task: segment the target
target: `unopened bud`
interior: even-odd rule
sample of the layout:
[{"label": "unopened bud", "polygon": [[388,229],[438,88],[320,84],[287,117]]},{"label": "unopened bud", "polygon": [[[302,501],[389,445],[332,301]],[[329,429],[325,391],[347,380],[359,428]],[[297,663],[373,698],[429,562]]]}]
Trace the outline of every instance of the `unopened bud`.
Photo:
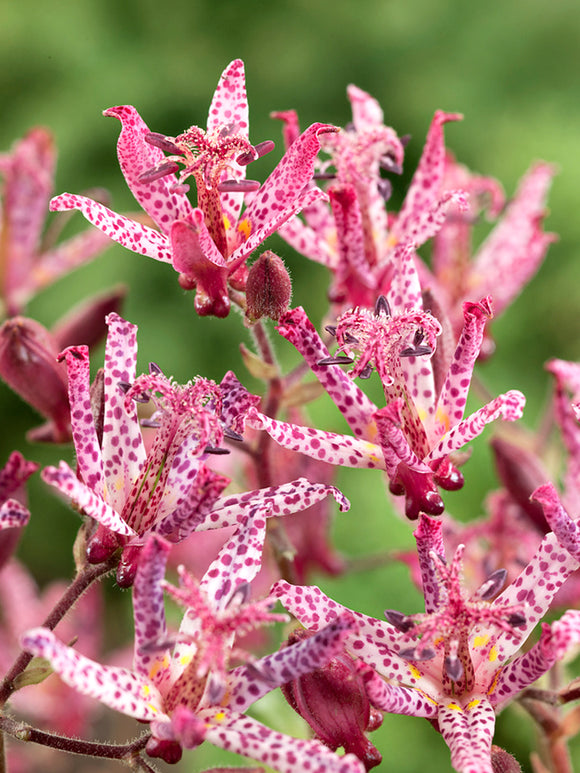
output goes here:
[{"label": "unopened bud", "polygon": [[278,321],[282,315],[289,308],[292,288],[290,277],[282,259],[271,251],[266,250],[251,267],[246,281],[246,315],[250,321],[254,322],[265,316]]},{"label": "unopened bud", "polygon": [[520,765],[514,757],[502,748],[496,745],[492,745],[491,750],[491,762],[493,773],[521,773],[522,769]]},{"label": "unopened bud", "polygon": [[90,349],[100,343],[107,335],[107,326],[105,320],[108,314],[113,312],[120,313],[121,307],[127,292],[127,287],[120,286],[84,300],[58,321],[51,331],[59,352],[69,347],[84,344]]},{"label": "unopened bud", "polygon": [[66,370],[57,363],[58,348],[53,336],[39,323],[26,317],[15,317],[6,321],[0,328],[0,376],[16,393],[50,422],[49,429],[44,439],[54,442],[65,442],[70,439],[70,412],[68,396]]},{"label": "unopened bud", "polygon": [[[381,763],[383,757],[365,735],[365,731],[378,728],[376,712],[372,712],[364,682],[356,668],[355,663],[347,654],[333,657],[326,666],[314,670],[282,686],[281,689],[286,699],[296,712],[306,720],[313,730],[317,738],[332,750],[342,746],[346,752],[356,755],[364,765],[367,771]],[[305,631],[290,636],[289,644],[309,635]]]}]

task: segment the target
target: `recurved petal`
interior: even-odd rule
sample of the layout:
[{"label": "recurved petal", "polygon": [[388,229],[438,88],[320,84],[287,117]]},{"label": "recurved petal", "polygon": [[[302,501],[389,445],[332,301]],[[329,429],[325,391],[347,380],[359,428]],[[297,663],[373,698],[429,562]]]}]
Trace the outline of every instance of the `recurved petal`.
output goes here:
[{"label": "recurved petal", "polygon": [[216,500],[210,511],[199,525],[196,530],[205,530],[230,526],[240,523],[248,509],[255,506],[265,507],[267,517],[282,516],[302,511],[325,499],[329,495],[333,496],[342,512],[347,511],[351,504],[338,489],[333,486],[325,484],[312,483],[305,478],[300,478],[285,484],[252,491],[237,495],[225,496]]},{"label": "recurved petal", "polygon": [[30,513],[27,508],[14,499],[9,499],[0,506],[0,530],[9,528],[22,527],[26,525],[30,518]]},{"label": "recurved petal", "polygon": [[363,764],[352,754],[339,757],[319,742],[292,738],[270,729],[253,719],[229,710],[204,710],[199,714],[207,723],[206,739],[217,746],[260,761],[281,773],[294,773],[298,770],[306,770],[310,773],[366,773]]},{"label": "recurved petal", "polygon": [[223,610],[227,605],[233,593],[238,586],[250,583],[255,577],[261,566],[261,560],[266,530],[266,517],[271,514],[267,506],[254,506],[249,510],[241,525],[227,543],[222,548],[216,559],[212,562],[201,581],[200,586],[217,611]]},{"label": "recurved petal", "polygon": [[[327,124],[315,123],[303,132],[290,146],[282,159],[258,191],[246,213],[250,219],[253,231],[258,229],[276,216],[279,211],[296,206],[296,201],[302,193],[306,185],[311,182],[314,171],[314,164],[320,148],[319,134],[339,131],[336,127]],[[308,207],[309,202],[301,204]]]},{"label": "recurved petal", "polygon": [[144,138],[149,133],[149,129],[134,107],[127,105],[113,107],[104,111],[104,115],[118,118],[121,122],[122,127],[117,146],[117,151],[121,170],[131,191],[139,203],[164,233],[168,234],[173,221],[187,217],[191,213],[192,207],[185,195],[171,192],[171,187],[178,182],[173,174],[161,177],[152,182],[144,183],[139,180],[140,176],[165,160],[162,150],[146,142]]},{"label": "recurved petal", "polygon": [[297,618],[306,628],[316,631],[345,614],[353,614],[356,625],[356,631],[348,634],[344,647],[354,656],[359,658],[387,678],[403,682],[409,686],[424,686],[431,691],[432,686],[423,678],[419,669],[415,665],[411,668],[408,662],[398,655],[399,650],[409,647],[409,640],[388,623],[348,609],[328,597],[316,586],[294,586],[282,580],[273,585],[271,595],[280,599],[283,606]]},{"label": "recurved petal", "polygon": [[66,463],[61,461],[58,468],[50,466],[45,468],[41,474],[42,480],[56,488],[63,494],[79,509],[115,533],[127,536],[135,536],[135,532],[122,519],[104,500],[80,481]]},{"label": "recurved petal", "polygon": [[568,610],[561,619],[550,625],[543,623],[540,640],[530,650],[508,663],[501,671],[499,677],[490,696],[490,700],[495,709],[499,710],[509,700],[542,676],[557,662],[561,660],[570,648],[577,645],[580,640],[580,610]]},{"label": "recurved petal", "polygon": [[228,690],[228,705],[234,710],[242,712],[260,698],[277,687],[325,665],[343,650],[344,641],[347,633],[357,626],[354,619],[350,614],[344,614],[327,625],[312,636],[284,648],[249,665],[239,667],[231,672]]},{"label": "recurved petal", "polygon": [[105,206],[87,197],[66,193],[51,199],[50,206],[51,211],[60,211],[78,209],[86,219],[111,239],[132,251],[166,263],[172,263],[172,254],[167,237],[158,231],[126,217],[115,213]]},{"label": "recurved petal", "polygon": [[447,113],[437,110],[431,124],[421,158],[411,182],[410,186],[392,233],[393,238],[406,240],[416,227],[416,223],[420,222],[436,207],[442,192],[442,186],[444,175],[445,149],[443,130],[443,126],[446,122],[459,120],[463,117],[457,113]]},{"label": "recurved petal", "polygon": [[464,325],[440,395],[438,400],[434,418],[435,425],[434,430],[436,437],[441,435],[451,427],[460,422],[463,418],[467,397],[475,363],[480,351],[485,326],[487,322],[493,315],[493,309],[491,297],[487,296],[478,303],[467,302],[463,304]]},{"label": "recurved petal", "polygon": [[101,665],[82,655],[60,642],[50,630],[43,628],[37,628],[29,631],[23,636],[21,642],[24,649],[37,656],[47,659],[55,671],[64,682],[79,692],[94,698],[118,711],[141,720],[150,721],[162,717],[162,699],[154,685],[146,679],[128,669]]},{"label": "recurved petal", "polygon": [[514,421],[522,417],[525,404],[525,397],[519,390],[512,390],[500,395],[462,421],[451,428],[425,459],[431,466],[451,453],[461,448],[467,443],[481,434],[487,424],[501,418],[505,421]]}]

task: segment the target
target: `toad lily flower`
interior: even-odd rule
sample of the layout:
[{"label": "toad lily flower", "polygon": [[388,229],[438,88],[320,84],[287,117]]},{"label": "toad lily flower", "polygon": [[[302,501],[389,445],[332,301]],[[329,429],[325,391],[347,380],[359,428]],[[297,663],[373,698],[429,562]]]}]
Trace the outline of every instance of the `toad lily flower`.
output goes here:
[{"label": "toad lily flower", "polygon": [[34,629],[22,638],[25,649],[48,659],[61,678],[76,689],[128,715],[150,724],[152,736],[145,748],[150,755],[177,763],[184,748],[194,748],[205,740],[220,747],[259,760],[282,773],[291,773],[298,769],[312,772],[363,773],[364,769],[353,755],[338,757],[317,741],[295,740],[272,730],[243,714],[252,703],[281,684],[327,663],[342,647],[342,642],[353,624],[352,616],[346,615],[307,640],[229,671],[235,629],[245,631],[279,616],[268,615],[263,602],[246,603],[248,585],[260,567],[266,521],[264,508],[249,508],[242,524],[208,569],[199,585],[182,568],[181,587],[169,590],[187,608],[176,642],[168,640],[163,603],[163,576],[170,545],[155,535],[147,542],[134,585],[135,653],[133,670],[100,665],[67,647],[46,629]]},{"label": "toad lily flower", "polygon": [[[459,188],[469,193],[469,206],[462,211],[455,204],[434,239],[431,264],[432,269],[422,266],[424,284],[431,288],[452,324],[455,334],[459,332],[462,323],[461,306],[467,298],[493,294],[495,315],[499,316],[519,294],[524,286],[536,273],[556,235],[542,231],[542,222],[546,214],[546,199],[555,170],[553,166],[544,162],[535,163],[523,177],[513,198],[504,210],[504,197],[499,183],[491,178],[475,176],[448,154],[445,160],[444,187]],[[474,253],[471,242],[471,234],[482,207],[487,202],[489,219],[501,218],[478,250]],[[482,354],[490,354],[493,350],[493,343],[485,340]],[[496,281],[499,276],[505,279],[501,282]]]},{"label": "toad lily flower", "polygon": [[[337,303],[372,308],[377,295],[387,292],[392,277],[394,252],[398,244],[412,243],[416,248],[433,236],[441,226],[451,204],[465,208],[466,200],[461,191],[444,189],[444,147],[443,124],[462,118],[459,114],[437,111],[430,127],[423,153],[400,211],[397,215],[388,215],[385,207],[391,188],[389,180],[381,176],[381,168],[388,172],[401,173],[403,160],[403,143],[392,129],[383,125],[383,112],[377,100],[352,84],[347,91],[352,108],[353,123],[340,133],[322,137],[322,149],[330,154],[331,162],[321,165],[322,177],[333,178],[328,190],[330,209],[322,201],[303,211],[303,219],[296,217],[280,228],[281,235],[300,253],[328,267],[335,277],[329,296]],[[296,133],[297,119],[293,112],[273,114],[285,121],[287,137]]]},{"label": "toad lily flower", "polygon": [[[251,408],[247,420],[252,426],[265,430],[284,447],[333,464],[386,470],[393,494],[405,494],[407,517],[416,518],[421,511],[436,515],[443,511],[443,503],[434,483],[449,491],[461,487],[464,480],[448,457],[482,432],[486,424],[500,418],[511,422],[521,417],[526,398],[515,389],[499,396],[467,418],[463,417],[472,372],[482,339],[485,323],[491,314],[490,298],[465,305],[463,331],[445,377],[436,381],[433,360],[426,359],[433,351],[440,328],[435,318],[419,309],[409,309],[400,314],[391,314],[391,304],[381,296],[373,313],[361,308],[345,313],[329,330],[337,338],[342,355],[332,358],[302,308],[292,310],[282,317],[278,331],[297,348],[350,425],[355,437],[294,425],[272,419]],[[379,410],[352,380],[352,376],[368,377],[377,368],[388,404]],[[352,355],[357,350],[360,356],[349,377],[336,366],[354,361]],[[408,261],[404,276],[414,276],[414,264]],[[407,250],[407,258],[412,262],[412,254]]]},{"label": "toad lily flower", "polygon": [[91,229],[56,246],[49,243],[50,239],[42,238],[49,199],[52,193],[56,156],[53,138],[47,128],[35,127],[16,143],[10,153],[0,154],[0,175],[3,179],[2,205],[0,217],[0,297],[2,301],[0,317],[21,314],[33,296],[65,274],[96,256],[111,243],[97,230]]},{"label": "toad lily flower", "polygon": [[[335,127],[318,123],[311,126],[298,138],[262,186],[245,179],[246,166],[273,147],[273,142],[251,146],[248,137],[248,110],[243,62],[235,59],[222,74],[211,104],[206,130],[193,126],[177,138],[151,133],[133,106],[112,107],[104,115],[117,117],[123,124],[117,147],[120,165],[128,185],[138,202],[158,226],[156,230],[114,213],[91,199],[66,193],[52,200],[52,210],[79,209],[88,220],[111,238],[134,252],[171,264],[178,273],[181,286],[189,290],[196,288],[195,307],[200,315],[226,316],[229,311],[228,280],[243,290],[245,282],[244,263],[252,252],[294,214],[325,196],[318,188],[308,186],[312,178],[315,160],[320,147],[319,135],[336,131]],[[183,181],[194,176],[197,190],[197,207],[193,207],[185,195],[188,186]],[[244,193],[250,191],[251,199],[243,212]],[[180,164],[185,166],[177,179],[174,173]]]},{"label": "toad lily flower", "polygon": [[[147,533],[154,531],[176,541],[183,539],[193,531],[235,525],[246,505],[269,503],[272,515],[283,515],[305,508],[332,494],[344,510],[350,505],[333,486],[313,484],[301,479],[276,487],[219,498],[228,481],[207,468],[204,463],[210,453],[226,451],[220,447],[225,434],[240,439],[246,411],[259,400],[244,390],[232,373],[227,374],[220,385],[203,378],[184,386],[176,385],[153,364],[149,374],[135,378],[137,352],[136,327],[115,314],[107,316],[109,333],[106,344],[102,416],[94,417],[89,378],[89,358],[86,346],[70,347],[62,354],[67,363],[72,430],[77,455],[78,477],[63,460],[58,467],[45,467],[42,477],[86,513],[101,525],[89,543],[89,561],[103,561],[122,544],[125,550],[118,571],[118,581],[122,586],[131,585],[139,553]],[[134,401],[148,402],[152,393],[157,410],[145,423],[157,429],[151,448],[146,451]]]},{"label": "toad lily flower", "polygon": [[[461,547],[449,564],[445,564],[441,522],[423,515],[415,533],[425,598],[425,614],[407,615],[388,609],[385,622],[355,612],[359,632],[347,635],[346,650],[361,661],[360,667],[371,703],[382,711],[427,718],[438,728],[450,749],[453,767],[461,773],[492,773],[491,748],[496,715],[510,700],[549,670],[572,647],[580,643],[580,611],[570,609],[555,623],[542,625],[539,641],[524,653],[517,652],[549,608],[556,593],[580,563],[580,539],[578,526],[564,511],[550,485],[537,489],[535,496],[543,504],[552,532],[546,535],[526,568],[498,597],[506,573],[496,570],[474,595],[468,596],[460,584]],[[294,587],[281,580],[272,591],[304,626],[315,632],[348,611],[314,587]]]}]

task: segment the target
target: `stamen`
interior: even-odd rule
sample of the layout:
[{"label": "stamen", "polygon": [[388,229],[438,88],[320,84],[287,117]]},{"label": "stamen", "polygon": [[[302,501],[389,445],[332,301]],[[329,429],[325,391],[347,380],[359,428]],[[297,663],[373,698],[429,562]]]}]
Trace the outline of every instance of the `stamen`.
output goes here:
[{"label": "stamen", "polygon": [[374,312],[376,316],[382,315],[390,317],[392,313],[389,303],[384,295],[379,295],[375,303]]},{"label": "stamen", "polygon": [[238,128],[238,124],[234,122],[230,122],[222,127],[219,132],[219,137],[222,138],[228,137],[236,132]]},{"label": "stamen", "polygon": [[162,370],[161,369],[156,363],[150,361],[149,366],[149,373],[154,375],[158,375],[162,374]]},{"label": "stamen", "polygon": [[189,184],[181,183],[170,186],[170,192],[177,194],[185,194],[189,192],[190,188]]},{"label": "stamen", "polygon": [[395,159],[389,154],[386,154],[380,159],[379,164],[381,168],[388,172],[393,173],[398,175],[402,174],[403,169],[401,165],[396,163]]},{"label": "stamen", "polygon": [[216,455],[226,455],[231,453],[229,449],[207,445],[204,449],[204,453]]},{"label": "stamen", "polygon": [[234,193],[241,192],[243,193],[256,191],[260,188],[260,184],[258,181],[248,180],[239,180],[229,179],[218,183],[217,190],[222,193]]},{"label": "stamen", "polygon": [[237,163],[242,166],[246,166],[254,161],[270,152],[274,149],[275,145],[274,141],[268,140],[253,146],[253,150],[240,154],[236,160]]},{"label": "stamen", "polygon": [[354,358],[344,355],[339,355],[339,356],[323,358],[317,363],[319,366],[334,365],[352,364],[354,362]]},{"label": "stamen", "polygon": [[391,610],[389,609],[384,612],[386,620],[398,630],[403,633],[407,632],[416,625],[411,618],[396,610]]},{"label": "stamen", "polygon": [[251,591],[251,587],[249,583],[244,582],[237,586],[237,587],[232,593],[228,601],[227,600],[226,608],[233,604],[234,602],[240,605],[244,604],[248,601]]},{"label": "stamen", "polygon": [[336,332],[337,328],[335,325],[327,325],[326,327],[325,325],[325,329],[332,337],[336,336]]},{"label": "stamen", "polygon": [[130,383],[124,382],[118,382],[118,386],[121,391],[125,394],[130,390],[132,385]]},{"label": "stamen", "polygon": [[226,438],[240,442],[244,440],[243,436],[227,426],[223,426],[223,433]]},{"label": "stamen", "polygon": [[507,569],[501,568],[492,573],[480,587],[475,595],[483,600],[489,600],[497,594],[505,584],[507,576]]},{"label": "stamen", "polygon": [[148,170],[140,175],[138,179],[142,183],[150,183],[156,180],[179,171],[179,165],[174,161],[166,161],[158,166]]},{"label": "stamen", "polygon": [[524,614],[519,612],[515,612],[510,614],[508,618],[508,623],[514,627],[522,627],[526,625],[526,618]]},{"label": "stamen", "polygon": [[352,345],[356,345],[360,343],[359,339],[358,339],[347,331],[344,334],[344,340],[347,344]]},{"label": "stamen", "polygon": [[384,201],[388,201],[391,197],[393,189],[392,185],[390,181],[386,179],[380,178],[377,182],[377,189],[379,194]]},{"label": "stamen", "polygon": [[404,147],[408,144],[411,139],[412,135],[410,134],[406,134],[399,138],[400,144]]},{"label": "stamen", "polygon": [[142,427],[151,428],[158,428],[161,426],[161,422],[157,420],[149,418],[145,418],[141,419],[140,424]]},{"label": "stamen", "polygon": [[158,132],[150,132],[143,137],[147,143],[168,153],[182,155],[184,151],[168,137]]},{"label": "stamen", "polygon": [[315,172],[313,175],[313,179],[316,180],[333,180],[337,177],[336,173],[326,172]]},{"label": "stamen", "polygon": [[369,379],[372,374],[373,370],[373,366],[369,363],[366,364],[359,374],[359,378],[364,379]]},{"label": "stamen", "polygon": [[411,347],[407,347],[400,352],[400,357],[407,357],[429,355],[433,354],[433,349],[428,346],[419,346],[415,348]]}]

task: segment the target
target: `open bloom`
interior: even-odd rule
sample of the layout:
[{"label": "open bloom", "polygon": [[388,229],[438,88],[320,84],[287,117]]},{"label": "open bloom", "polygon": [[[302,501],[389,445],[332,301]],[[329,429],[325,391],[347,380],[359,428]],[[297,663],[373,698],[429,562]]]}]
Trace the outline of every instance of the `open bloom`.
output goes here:
[{"label": "open bloom", "polygon": [[[546,199],[555,170],[553,166],[544,162],[536,162],[523,177],[514,196],[506,206],[501,186],[493,179],[472,174],[448,153],[445,158],[443,184],[444,188],[459,188],[468,194],[468,206],[462,209],[453,204],[441,229],[434,235],[431,268],[422,265],[422,283],[432,291],[451,323],[455,333],[459,332],[462,322],[461,308],[465,299],[493,294],[495,317],[499,316],[519,294],[524,286],[538,270],[555,235],[543,232],[542,223],[546,213]],[[471,242],[473,228],[482,208],[486,208],[489,219],[501,218],[480,247],[475,252]],[[488,355],[494,350],[491,341],[485,339],[481,354]]]},{"label": "open bloom", "polygon": [[[132,582],[140,549],[148,533],[153,531],[175,541],[180,541],[194,531],[235,525],[247,505],[269,503],[271,515],[282,515],[304,509],[329,495],[334,496],[343,510],[349,508],[346,499],[332,486],[310,483],[302,478],[280,486],[219,498],[229,480],[209,469],[205,463],[212,453],[221,452],[224,435],[240,439],[247,410],[259,400],[244,389],[230,371],[219,384],[200,378],[182,386],[165,377],[157,366],[152,365],[149,373],[136,378],[137,328],[116,314],[110,314],[101,399],[93,399],[98,388],[90,391],[88,347],[70,347],[62,354],[67,363],[72,430],[77,458],[78,476],[64,460],[57,466],[43,469],[42,478],[62,493],[84,513],[97,521],[100,527],[89,543],[89,560],[99,562],[123,544],[124,552],[118,572],[118,581],[126,586]],[[145,422],[156,430],[152,445],[146,450],[135,402],[148,402],[152,396],[156,410]]]},{"label": "open bloom", "polygon": [[3,178],[2,209],[0,216],[0,297],[2,301],[0,317],[21,314],[32,297],[42,289],[73,269],[90,260],[109,245],[109,240],[97,230],[91,229],[56,246],[43,241],[43,230],[49,200],[52,193],[56,154],[52,136],[46,128],[36,127],[16,143],[10,153],[0,154],[0,174]]},{"label": "open bloom", "polygon": [[[571,609],[551,625],[543,623],[539,641],[525,652],[517,652],[550,606],[557,591],[580,564],[580,529],[562,508],[552,487],[547,485],[535,491],[553,531],[545,536],[529,563],[511,585],[498,595],[506,574],[496,570],[474,594],[468,595],[460,583],[461,546],[449,564],[445,564],[441,522],[423,515],[415,532],[425,601],[425,613],[408,615],[390,609],[385,613],[388,623],[354,612],[359,630],[347,635],[346,650],[361,660],[360,671],[366,681],[369,698],[379,710],[431,719],[449,745],[453,767],[461,773],[492,773],[491,749],[496,713],[521,691],[546,673],[571,647],[580,643],[580,612]],[[295,587],[281,581],[272,590],[305,627],[315,631],[348,611],[314,587]]]},{"label": "open bloom", "polygon": [[[128,185],[137,200],[159,228],[155,230],[115,213],[91,199],[66,193],[51,200],[51,210],[79,209],[88,220],[111,238],[131,250],[171,265],[178,272],[181,286],[187,289],[196,288],[195,310],[202,315],[226,316],[229,310],[228,281],[243,288],[245,282],[244,265],[250,254],[296,212],[325,196],[318,188],[308,186],[312,178],[315,158],[320,148],[319,135],[336,131],[335,127],[318,123],[311,126],[301,135],[261,186],[245,179],[245,171],[248,164],[273,147],[273,142],[251,146],[248,136],[248,110],[243,62],[235,60],[223,71],[211,104],[206,130],[193,126],[178,137],[167,137],[150,131],[133,106],[120,106],[107,109],[104,115],[117,117],[123,124],[117,147],[120,165]],[[185,195],[188,186],[183,181],[194,176],[197,190],[197,207],[193,207]],[[245,196],[249,192],[252,198],[242,212]],[[185,166],[178,179],[175,174],[180,164]]]},{"label": "open bloom", "polygon": [[[482,432],[486,424],[501,418],[510,422],[521,417],[526,398],[515,389],[499,396],[464,419],[464,412],[472,373],[482,339],[485,324],[491,313],[490,299],[464,305],[464,327],[454,353],[447,364],[443,355],[431,357],[440,329],[438,321],[418,306],[417,277],[411,252],[402,252],[401,279],[393,282],[389,300],[380,298],[374,313],[362,308],[342,314],[331,331],[337,338],[342,355],[333,358],[301,307],[283,315],[278,329],[299,351],[348,422],[355,437],[295,425],[271,419],[252,408],[248,415],[249,424],[268,432],[282,446],[330,463],[344,466],[385,469],[388,475],[392,493],[406,495],[406,514],[413,519],[421,512],[441,514],[443,503],[435,484],[452,491],[464,483],[449,457]],[[352,379],[353,375],[368,378],[374,369],[378,371],[387,401],[386,407],[378,409]],[[361,353],[349,376],[338,367],[344,362],[353,363],[355,351]],[[401,313],[391,313],[391,309],[403,308]],[[401,303],[406,297],[415,303]]]},{"label": "open bloom", "polygon": [[347,614],[307,640],[229,671],[230,657],[235,656],[234,635],[237,630],[243,632],[272,619],[263,602],[246,603],[248,586],[259,568],[266,525],[265,510],[260,507],[249,507],[240,527],[213,562],[199,584],[182,568],[180,588],[167,589],[187,609],[176,640],[168,636],[163,605],[163,575],[170,545],[155,535],[148,542],[137,573],[134,589],[135,650],[133,671],[100,665],[61,643],[52,633],[44,629],[31,630],[23,638],[23,647],[48,659],[61,678],[81,692],[98,699],[115,709],[150,724],[152,736],[147,746],[148,753],[174,763],[180,758],[182,748],[194,748],[205,741],[263,762],[283,773],[296,771],[361,773],[364,769],[353,755],[338,757],[317,741],[296,740],[274,731],[243,714],[251,704],[277,686],[323,665],[342,648],[342,643],[353,622]]},{"label": "open bloom", "polygon": [[[331,182],[327,190],[330,200],[330,207],[321,201],[303,210],[303,218],[294,217],[280,229],[281,235],[303,255],[328,267],[333,273],[334,279],[330,294],[331,300],[347,306],[364,306],[371,309],[377,296],[388,291],[393,274],[395,250],[398,244],[412,243],[416,249],[433,236],[441,226],[451,205],[465,208],[465,196],[459,190],[449,190],[443,186],[445,153],[443,131],[444,123],[461,119],[459,114],[437,111],[432,121],[421,158],[400,211],[396,214],[388,214],[385,205],[391,190],[390,180],[381,176],[381,169],[391,173],[401,173],[405,147],[394,131],[383,124],[383,110],[373,96],[352,85],[346,90],[352,107],[353,122],[340,133],[322,137],[323,150],[330,154],[330,161],[321,165],[321,177],[331,177]],[[297,136],[297,117],[290,112],[274,114],[285,121],[287,142]]]}]

